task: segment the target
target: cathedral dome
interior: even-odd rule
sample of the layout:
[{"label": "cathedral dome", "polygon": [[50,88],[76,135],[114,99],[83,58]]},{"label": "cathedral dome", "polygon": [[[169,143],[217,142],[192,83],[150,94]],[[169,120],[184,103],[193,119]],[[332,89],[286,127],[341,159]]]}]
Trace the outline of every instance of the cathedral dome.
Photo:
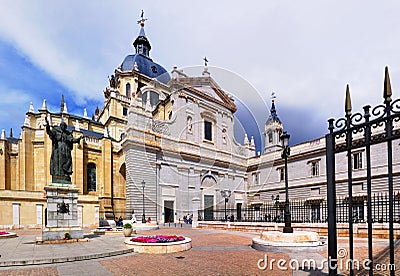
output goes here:
[{"label": "cathedral dome", "polygon": [[134,70],[137,65],[137,71],[151,78],[155,78],[163,83],[168,83],[171,78],[169,74],[166,69],[162,66],[152,61],[152,59],[148,57],[141,54],[133,54],[126,56],[121,66],[121,71],[130,71]]},{"label": "cathedral dome", "polygon": [[136,53],[126,56],[121,66],[121,71],[129,71],[136,70],[141,73],[151,78],[155,78],[161,82],[165,83],[169,82],[171,78],[169,74],[166,69],[162,66],[156,63],[150,58],[149,54],[151,47],[149,40],[148,40],[144,31],[144,18],[137,23],[140,23],[141,28],[138,36],[133,43],[134,48],[135,46]]}]

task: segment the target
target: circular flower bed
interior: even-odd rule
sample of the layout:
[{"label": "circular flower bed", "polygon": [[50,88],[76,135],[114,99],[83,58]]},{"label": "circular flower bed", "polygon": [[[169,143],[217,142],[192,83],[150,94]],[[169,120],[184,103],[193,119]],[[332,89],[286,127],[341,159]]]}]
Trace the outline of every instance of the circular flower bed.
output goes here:
[{"label": "circular flower bed", "polygon": [[0,231],[0,239],[10,238],[17,237],[17,234],[15,233],[4,231]]},{"label": "circular flower bed", "polygon": [[155,236],[139,236],[132,238],[125,239],[124,243],[129,247],[133,247],[135,252],[140,253],[157,254],[172,253],[184,251],[191,249],[191,239],[187,237],[182,236],[170,235],[157,235]]},{"label": "circular flower bed", "polygon": [[135,237],[131,239],[132,242],[147,243],[167,243],[181,241],[185,240],[185,237],[181,236],[171,235],[158,235],[154,236],[141,236]]}]

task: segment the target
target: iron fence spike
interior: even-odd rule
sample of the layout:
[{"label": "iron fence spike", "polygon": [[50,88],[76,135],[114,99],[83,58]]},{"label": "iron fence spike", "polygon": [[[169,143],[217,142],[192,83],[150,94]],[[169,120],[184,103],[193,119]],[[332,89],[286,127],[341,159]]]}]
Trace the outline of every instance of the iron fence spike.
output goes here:
[{"label": "iron fence spike", "polygon": [[352,107],[350,93],[349,84],[347,84],[346,87],[346,92],[345,107],[345,111],[346,115],[351,115]]},{"label": "iron fence spike", "polygon": [[392,91],[391,86],[389,72],[387,65],[385,68],[384,91],[384,101],[387,102],[391,102]]}]

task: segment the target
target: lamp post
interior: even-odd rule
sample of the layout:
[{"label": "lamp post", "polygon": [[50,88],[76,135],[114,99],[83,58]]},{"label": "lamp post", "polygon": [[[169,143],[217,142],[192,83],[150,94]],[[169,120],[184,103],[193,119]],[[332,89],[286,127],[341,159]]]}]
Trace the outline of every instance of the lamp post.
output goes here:
[{"label": "lamp post", "polygon": [[144,180],[140,183],[142,184],[143,194],[142,192],[143,198],[143,202],[142,200],[143,206],[143,212],[142,219],[142,223],[146,223],[145,212],[144,197],[145,182]]},{"label": "lamp post", "polygon": [[226,206],[230,196],[231,196],[231,191],[229,190],[221,190],[220,193],[221,191],[221,195],[224,199],[225,205],[224,211],[225,217],[225,221],[227,221]]},{"label": "lamp post", "polygon": [[272,200],[275,201],[275,216],[274,221],[277,222],[278,222],[278,208],[279,198],[279,194],[275,196],[273,194],[272,196]]},{"label": "lamp post", "polygon": [[293,233],[293,229],[291,226],[291,217],[289,205],[289,200],[288,181],[288,177],[287,160],[290,155],[290,151],[289,142],[290,135],[285,131],[281,136],[282,147],[283,149],[281,157],[284,159],[285,163],[285,190],[286,194],[285,203],[285,211],[284,218],[285,226],[283,230],[283,233]]}]

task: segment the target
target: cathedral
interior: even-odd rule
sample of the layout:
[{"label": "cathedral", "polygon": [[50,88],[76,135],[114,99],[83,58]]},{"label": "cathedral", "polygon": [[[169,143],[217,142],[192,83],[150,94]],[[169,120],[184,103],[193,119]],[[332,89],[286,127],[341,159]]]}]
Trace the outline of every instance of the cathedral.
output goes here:
[{"label": "cathedral", "polygon": [[[254,139],[244,136],[241,142],[236,141],[234,134],[235,102],[229,91],[224,91],[212,77],[206,64],[200,76],[190,76],[175,66],[170,72],[150,58],[151,45],[145,32],[142,18],[139,33],[133,44],[136,53],[127,55],[110,78],[109,84],[104,90],[104,105],[90,117],[83,110],[83,116],[68,113],[66,100],[62,97],[59,111],[55,112],[48,110],[45,99],[38,110],[31,104],[23,122],[21,137],[14,137],[3,130],[0,139],[0,228],[42,228],[46,223],[46,196],[44,188],[51,180],[50,169],[51,141],[46,133],[46,119],[53,127],[65,121],[73,137],[84,137],[72,150],[73,172],[70,180],[79,189],[78,208],[78,220],[81,227],[97,227],[100,219],[113,219],[120,216],[129,219],[134,216],[159,222],[175,222],[189,214],[204,220],[213,220],[215,211],[226,207],[236,210],[236,219],[241,220],[242,208],[263,206],[277,198],[285,200],[284,168],[281,156],[281,139],[284,129],[273,100],[264,127],[264,148],[262,154],[256,154]],[[291,199],[304,199],[313,215],[320,212],[320,203],[326,200],[325,139],[321,137],[291,147],[291,154],[288,167]],[[355,176],[354,190],[359,201],[365,201],[365,157],[362,149],[352,153]],[[400,174],[400,150],[397,144],[393,149],[395,180]],[[373,161],[373,169],[384,176],[384,161],[378,153]],[[374,192],[385,192],[384,182],[378,176],[374,181]],[[339,183],[346,183],[346,176],[339,160],[337,178]],[[345,189],[338,185],[338,194],[346,196]],[[399,192],[399,184],[394,187]]]}]

